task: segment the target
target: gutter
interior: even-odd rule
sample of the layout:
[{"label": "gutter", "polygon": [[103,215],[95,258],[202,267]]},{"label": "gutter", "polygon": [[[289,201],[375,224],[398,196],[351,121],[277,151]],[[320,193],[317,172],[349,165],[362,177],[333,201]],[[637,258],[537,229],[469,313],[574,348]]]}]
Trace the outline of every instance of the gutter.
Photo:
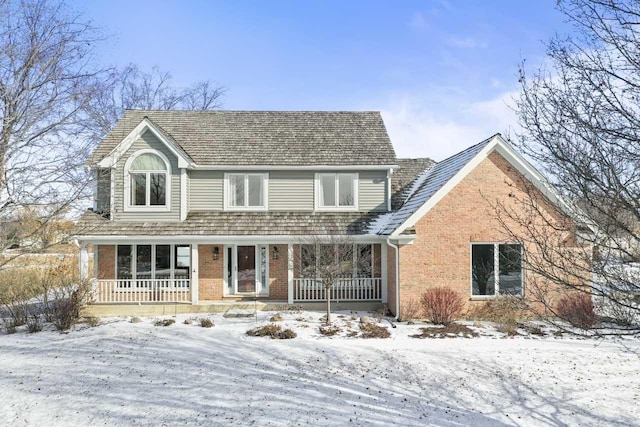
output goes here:
[{"label": "gutter", "polygon": [[391,242],[390,238],[387,238],[387,244],[395,249],[395,280],[396,302],[396,310],[395,320],[398,321],[400,312],[400,302],[399,279],[399,247]]}]

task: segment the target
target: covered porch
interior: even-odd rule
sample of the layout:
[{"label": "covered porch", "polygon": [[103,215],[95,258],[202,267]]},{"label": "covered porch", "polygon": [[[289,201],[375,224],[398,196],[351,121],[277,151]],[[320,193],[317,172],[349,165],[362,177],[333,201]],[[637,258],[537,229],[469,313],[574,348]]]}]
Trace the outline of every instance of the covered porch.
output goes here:
[{"label": "covered porch", "polygon": [[[320,273],[321,257],[308,257],[309,245],[288,241],[244,238],[217,242],[169,242],[158,239],[136,243],[113,241],[92,242],[95,269],[92,280],[92,304],[175,304],[208,305],[215,303],[253,301],[293,304],[323,303],[329,297],[334,303],[349,302],[387,303],[386,245],[377,241],[360,239],[353,247],[351,260],[335,260],[353,266],[348,275],[332,279],[330,289],[325,286],[327,278]],[[81,247],[81,272],[83,277],[89,278],[88,261],[89,242],[82,242]]]}]

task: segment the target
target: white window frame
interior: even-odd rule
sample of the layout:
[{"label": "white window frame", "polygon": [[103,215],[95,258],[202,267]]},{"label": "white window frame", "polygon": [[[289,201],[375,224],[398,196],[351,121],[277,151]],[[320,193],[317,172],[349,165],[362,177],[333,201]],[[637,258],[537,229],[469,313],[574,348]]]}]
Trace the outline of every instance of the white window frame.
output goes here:
[{"label": "white window frame", "polygon": [[[315,192],[315,210],[322,211],[358,211],[359,201],[359,173],[316,173],[314,181]],[[339,206],[339,176],[348,176],[352,178],[354,183],[354,206]],[[335,206],[324,206],[320,204],[321,178],[328,176],[334,178],[335,192]]]},{"label": "white window frame", "polygon": [[[520,245],[521,267],[521,292],[518,294],[508,294],[517,297],[523,297],[525,290],[525,280],[524,257],[524,245],[520,242],[471,242],[469,246],[469,257],[470,289],[469,287],[470,295],[472,300],[479,300],[494,299],[502,295],[500,293],[499,278],[499,274],[496,274],[495,267],[499,265],[499,245]],[[473,295],[473,245],[494,245],[494,275],[495,279],[494,288],[494,295]]]},{"label": "white window frame", "polygon": [[[169,212],[171,209],[171,184],[172,172],[171,165],[167,157],[161,151],[150,149],[142,149],[132,154],[125,164],[123,177],[124,183],[123,187],[124,191],[123,197],[124,203],[124,212]],[[165,184],[166,188],[165,201],[165,205],[150,205],[150,173],[164,173],[160,171],[130,171],[131,167],[135,159],[144,154],[152,154],[157,156],[165,163]],[[132,205],[131,200],[131,173],[146,173],[146,205]]]},{"label": "white window frame", "polygon": [[[228,172],[224,174],[223,206],[225,211],[264,211],[268,210],[268,187],[269,173],[234,172]],[[245,191],[244,198],[245,206],[231,206],[229,198],[230,194],[229,177],[232,175],[242,175],[244,178]],[[263,206],[248,206],[249,190],[248,192],[249,184],[249,176],[257,176],[261,177],[262,182],[263,202]]]},{"label": "white window frame", "polygon": [[[115,249],[114,276],[116,281],[121,281],[152,280],[156,280],[160,281],[168,279],[156,279],[156,249],[158,245],[163,246],[170,246],[170,278],[167,280],[175,280],[175,273],[176,267],[175,263],[176,259],[176,246],[188,246],[191,250],[192,245],[169,243],[143,243],[139,244],[117,244]],[[151,279],[138,279],[137,274],[137,246],[151,246],[151,271],[150,269]],[[131,250],[130,270],[132,275],[131,279],[118,279],[118,253],[117,246],[129,246]],[[190,252],[189,284],[193,278],[192,267],[193,269],[193,258]]]}]

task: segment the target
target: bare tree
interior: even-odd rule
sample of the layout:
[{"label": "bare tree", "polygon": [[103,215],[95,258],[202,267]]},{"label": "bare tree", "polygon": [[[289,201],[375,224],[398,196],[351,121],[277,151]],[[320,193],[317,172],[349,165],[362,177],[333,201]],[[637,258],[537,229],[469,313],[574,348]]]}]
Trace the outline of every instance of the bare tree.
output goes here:
[{"label": "bare tree", "polygon": [[[0,218],[4,221],[17,220],[27,210],[38,227],[29,231],[34,236],[48,228],[50,222],[60,220],[86,196],[88,179],[82,165],[90,147],[83,111],[93,96],[92,82],[104,72],[94,66],[94,47],[99,40],[93,27],[71,11],[61,2],[42,0],[0,0],[0,106]],[[1,243],[4,249],[12,241],[5,239]]]},{"label": "bare tree", "polygon": [[93,83],[93,87],[95,96],[85,110],[90,119],[94,133],[94,138],[98,141],[107,134],[127,109],[164,110],[210,110],[220,108],[222,98],[225,92],[225,88],[210,81],[197,82],[187,87],[180,88],[173,85],[171,74],[156,67],[149,72],[142,71],[135,64],[130,64],[124,67],[113,69],[106,78],[96,79]]},{"label": "bare tree", "polygon": [[[566,221],[532,221],[530,215],[519,215],[513,210],[501,209],[509,224],[515,223],[526,233],[518,232],[519,238],[527,241],[536,249],[528,254],[527,265],[545,277],[546,281],[562,288],[591,295],[603,308],[602,312],[624,327],[615,333],[638,333],[638,297],[640,293],[640,267],[628,262],[640,260],[640,102],[640,2],[629,0],[562,0],[558,6],[573,26],[573,32],[565,37],[556,37],[547,44],[547,65],[530,75],[522,66],[520,71],[521,95],[516,106],[523,132],[518,137],[518,145],[546,174],[563,198],[581,209],[574,212],[579,224],[591,224],[591,230],[582,232]],[[540,218],[549,218],[546,200],[539,192],[531,190],[528,197],[518,201],[531,214],[540,214]],[[566,247],[573,233],[579,237],[569,252]],[[554,235],[548,235],[544,228],[554,231]],[[564,241],[554,236],[564,236]]]},{"label": "bare tree", "polygon": [[313,235],[308,237],[300,239],[294,251],[294,271],[298,273],[303,281],[302,285],[312,289],[316,292],[321,291],[322,299],[326,299],[326,326],[331,324],[331,303],[333,292],[340,285],[353,286],[353,279],[364,278],[373,278],[375,261],[372,245],[368,244],[358,244],[352,235],[334,235],[330,236],[318,235]]}]

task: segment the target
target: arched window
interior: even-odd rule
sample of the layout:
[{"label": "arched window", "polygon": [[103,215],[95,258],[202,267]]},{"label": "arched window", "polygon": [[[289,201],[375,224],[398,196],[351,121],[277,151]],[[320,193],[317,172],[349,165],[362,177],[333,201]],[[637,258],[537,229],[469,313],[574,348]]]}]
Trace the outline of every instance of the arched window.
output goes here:
[{"label": "arched window", "polygon": [[128,166],[125,170],[125,177],[128,189],[128,207],[133,208],[148,208],[153,209],[157,208],[168,207],[169,191],[169,164],[167,160],[156,153],[148,152],[144,152],[135,155],[127,162]]}]

